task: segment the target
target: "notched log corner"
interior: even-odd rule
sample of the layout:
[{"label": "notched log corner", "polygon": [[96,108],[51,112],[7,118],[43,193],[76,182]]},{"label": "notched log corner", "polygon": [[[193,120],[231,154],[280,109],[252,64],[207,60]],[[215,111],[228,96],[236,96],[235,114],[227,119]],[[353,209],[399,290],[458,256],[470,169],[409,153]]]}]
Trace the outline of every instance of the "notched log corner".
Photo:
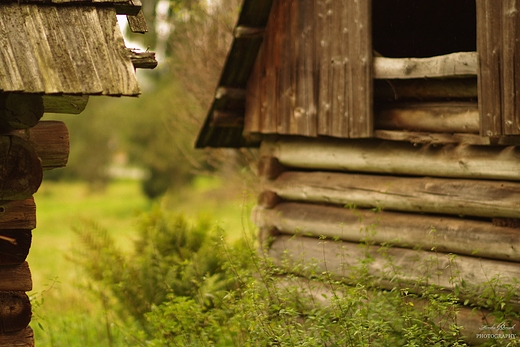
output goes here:
[{"label": "notched log corner", "polygon": [[157,67],[158,63],[155,57],[155,52],[141,51],[137,49],[131,48],[127,48],[128,53],[134,67],[135,68],[149,69],[153,69]]}]

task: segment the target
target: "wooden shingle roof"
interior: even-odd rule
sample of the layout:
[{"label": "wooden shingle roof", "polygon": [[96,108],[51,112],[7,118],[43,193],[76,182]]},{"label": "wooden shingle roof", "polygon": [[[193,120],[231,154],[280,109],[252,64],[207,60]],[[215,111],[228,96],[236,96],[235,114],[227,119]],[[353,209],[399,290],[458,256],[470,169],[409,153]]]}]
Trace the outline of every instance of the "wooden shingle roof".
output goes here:
[{"label": "wooden shingle roof", "polygon": [[105,1],[103,6],[93,5],[99,0],[74,2],[74,6],[69,5],[65,6],[39,1],[32,3],[23,3],[0,2],[0,91],[47,94],[68,94],[129,96],[138,95],[139,89],[129,52],[126,48],[116,17],[116,6],[106,6],[118,2],[114,0]]}]

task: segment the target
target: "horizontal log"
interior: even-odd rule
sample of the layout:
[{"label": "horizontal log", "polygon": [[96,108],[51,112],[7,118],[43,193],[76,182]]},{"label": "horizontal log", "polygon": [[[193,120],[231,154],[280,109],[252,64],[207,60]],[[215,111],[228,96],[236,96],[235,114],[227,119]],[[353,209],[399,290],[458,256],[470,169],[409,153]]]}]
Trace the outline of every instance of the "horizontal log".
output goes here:
[{"label": "horizontal log", "polygon": [[432,145],[415,145],[410,143],[389,141],[373,140],[308,139],[284,137],[276,141],[263,141],[261,148],[261,155],[269,155],[277,157],[281,164],[290,167],[318,170],[347,171],[446,177],[469,178],[473,179],[520,180],[520,148],[512,146],[504,147],[493,146],[451,145],[438,146]]},{"label": "horizontal log", "polygon": [[384,100],[388,101],[405,100],[427,101],[442,100],[477,100],[478,97],[477,78],[455,78],[453,79],[422,79],[400,80],[374,80],[374,84],[373,91],[375,100]]},{"label": "horizontal log", "polygon": [[5,334],[0,334],[0,347],[34,347],[34,332],[29,326],[21,331],[13,333]]},{"label": "horizontal log", "polygon": [[329,203],[341,205],[351,205],[368,208],[381,208],[385,210],[424,213],[431,213],[474,216],[479,217],[497,217],[520,218],[520,183],[516,182],[483,180],[451,179],[424,177],[405,177],[339,173],[333,172],[301,172],[294,171],[282,173],[275,181],[267,183],[265,188],[275,193],[283,199],[307,202]]},{"label": "horizontal log", "polygon": [[256,207],[253,211],[253,221],[262,229],[275,229],[282,233],[318,237],[323,236],[333,239],[338,239],[351,242],[359,242],[369,239],[376,244],[391,244],[398,247],[428,250],[434,249],[440,252],[466,255],[494,259],[520,262],[520,231],[511,228],[494,226],[489,222],[437,216],[356,209],[321,205],[290,202],[283,202],[270,209]]},{"label": "horizontal log", "polygon": [[16,265],[10,265],[0,266],[0,291],[22,291],[26,292],[32,290],[32,281],[31,274],[28,263],[24,261],[24,263]]},{"label": "horizontal log", "polygon": [[270,156],[261,156],[258,162],[258,176],[270,180],[274,179],[279,176],[282,172],[286,171],[286,168],[280,164],[277,158]]},{"label": "horizontal log", "polygon": [[[308,275],[315,271],[331,273],[336,279],[350,283],[356,283],[355,270],[362,265],[375,280],[379,287],[391,290],[398,285],[408,287],[411,292],[419,293],[423,285],[437,285],[441,290],[452,291],[464,281],[466,287],[470,287],[478,293],[492,278],[499,278],[502,285],[510,285],[517,286],[517,280],[520,275],[520,267],[518,263],[476,258],[467,256],[398,248],[384,248],[366,245],[362,247],[357,243],[328,240],[322,240],[314,238],[279,235],[275,239],[268,252],[269,256],[273,258],[275,264],[293,272]],[[518,292],[511,297],[511,303],[516,306],[520,303],[520,296]],[[495,287],[497,294],[501,291]]]},{"label": "horizontal log", "polygon": [[134,67],[134,68],[149,69],[153,69],[157,67],[158,63],[155,57],[155,52],[143,51],[138,50],[134,49],[127,49],[130,58]]},{"label": "horizontal log", "polygon": [[4,133],[14,129],[24,129],[36,125],[43,115],[44,111],[42,96],[34,94],[10,93],[0,93],[0,133]]},{"label": "horizontal log", "polygon": [[85,109],[89,99],[89,96],[85,95],[42,95],[44,107],[45,112],[50,113],[58,113],[75,114],[79,114]]},{"label": "horizontal log", "polygon": [[32,236],[31,230],[15,229],[0,229],[0,266],[5,265],[21,264],[25,261],[29,252],[31,246]]},{"label": "horizontal log", "polygon": [[212,113],[211,123],[210,123],[212,127],[238,128],[243,127],[244,123],[244,117],[242,112],[230,112],[214,110]]},{"label": "horizontal log", "polygon": [[380,130],[400,130],[424,132],[449,133],[467,133],[478,134],[480,129],[479,124],[479,119],[478,104],[474,102],[459,103],[453,102],[451,103],[412,103],[393,105],[395,104],[387,104],[377,106],[374,112],[375,129]]},{"label": "horizontal log", "polygon": [[477,76],[478,66],[478,57],[477,52],[458,52],[439,56],[424,58],[399,58],[377,57],[373,57],[373,78],[378,79],[401,79],[424,78],[437,78],[456,77]]},{"label": "horizontal log", "polygon": [[0,334],[10,333],[20,331],[26,328],[30,324],[32,313],[31,304],[27,295],[22,291],[0,291]]},{"label": "horizontal log", "polygon": [[65,167],[69,158],[70,146],[69,133],[66,124],[60,121],[41,121],[35,126],[29,129],[13,131],[9,134],[20,137],[30,142],[33,146],[38,156],[41,160],[42,166],[44,170]]},{"label": "horizontal log", "polygon": [[[485,145],[498,144],[495,140],[488,137],[482,137],[476,134],[456,133],[457,134],[444,133],[416,132],[385,130],[374,130],[374,138],[393,141],[404,141],[416,144],[457,144],[461,143],[471,145]],[[516,144],[520,144],[520,140],[519,138]]]},{"label": "horizontal log", "polygon": [[0,229],[27,229],[31,230],[36,228],[36,206],[33,197],[31,197],[25,200],[17,200],[6,202],[0,202]]},{"label": "horizontal log", "polygon": [[13,200],[25,200],[32,196],[38,189],[41,183],[43,175],[41,162],[36,152],[30,143],[16,136],[0,136],[0,201]]}]

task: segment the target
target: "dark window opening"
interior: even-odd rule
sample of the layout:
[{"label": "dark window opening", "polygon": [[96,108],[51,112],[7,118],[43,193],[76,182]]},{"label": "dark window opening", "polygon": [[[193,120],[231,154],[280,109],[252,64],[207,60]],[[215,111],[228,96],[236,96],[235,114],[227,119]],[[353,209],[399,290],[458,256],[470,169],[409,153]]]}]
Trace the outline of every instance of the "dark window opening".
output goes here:
[{"label": "dark window opening", "polygon": [[396,58],[411,57],[428,57],[458,52],[476,51],[476,5],[475,0],[372,0],[372,27],[373,49],[383,56]]}]

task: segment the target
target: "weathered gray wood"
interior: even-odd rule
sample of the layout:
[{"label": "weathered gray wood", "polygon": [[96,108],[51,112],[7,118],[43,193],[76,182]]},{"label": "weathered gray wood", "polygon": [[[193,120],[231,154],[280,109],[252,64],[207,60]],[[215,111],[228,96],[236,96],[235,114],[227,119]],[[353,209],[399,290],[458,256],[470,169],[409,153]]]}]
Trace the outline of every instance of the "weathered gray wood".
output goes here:
[{"label": "weathered gray wood", "polygon": [[[493,278],[499,277],[503,285],[514,285],[520,274],[520,267],[517,263],[496,260],[482,259],[473,257],[399,248],[382,248],[378,246],[361,246],[357,243],[279,235],[275,239],[269,250],[269,254],[277,265],[284,267],[290,271],[303,272],[308,271],[329,272],[336,278],[349,283],[355,283],[353,267],[360,267],[363,260],[363,266],[382,288],[391,289],[396,286],[395,280],[409,286],[411,292],[416,292],[420,290],[420,285],[434,284],[445,290],[451,291],[463,281],[469,286],[478,288]],[[511,298],[512,303],[519,304],[520,300],[518,293]]]},{"label": "weathered gray wood", "polygon": [[520,218],[520,183],[503,181],[431,178],[385,176],[362,174],[354,174],[323,172],[293,172],[283,172],[275,181],[267,183],[266,188],[284,199],[289,200],[329,203],[344,205],[349,204],[362,207],[377,208],[388,210],[422,213],[434,213],[483,217],[497,217]]},{"label": "weathered gray wood", "polygon": [[445,55],[427,58],[397,58],[375,57],[373,64],[374,73],[373,77],[376,79],[401,79],[424,78],[440,78],[461,76],[465,77],[470,76],[476,76],[478,68],[477,52],[459,52]]},{"label": "weathered gray wood", "polygon": [[520,181],[520,148],[511,146],[507,147],[491,147],[464,145],[448,145],[444,146],[424,145],[415,146],[410,143],[370,140],[301,139],[295,138],[282,138],[277,141],[263,141],[261,149],[262,155],[271,155],[277,157],[281,164],[290,167],[295,167],[318,170],[353,171],[409,175],[508,180]]},{"label": "weathered gray wood", "polygon": [[44,110],[48,113],[60,113],[75,114],[79,114],[85,109],[89,99],[89,95],[43,95]]},{"label": "weathered gray wood", "polygon": [[23,262],[22,264],[14,265],[10,265],[0,266],[0,291],[23,291],[27,292],[32,290],[32,282],[31,273],[27,262]]},{"label": "weathered gray wood", "polygon": [[21,291],[0,291],[0,334],[11,333],[23,330],[29,325],[32,314],[31,304],[27,295]]},{"label": "weathered gray wood", "polygon": [[127,49],[128,53],[129,51],[130,58],[135,69],[136,68],[149,69],[153,69],[157,67],[158,63],[155,57],[155,52],[141,51],[134,49]]},{"label": "weathered gray wood", "polygon": [[31,197],[25,200],[17,200],[5,202],[0,202],[0,229],[27,229],[31,230],[36,228],[36,206],[33,197]]},{"label": "weathered gray wood", "polygon": [[503,100],[502,101],[502,121],[503,133],[506,135],[516,135],[520,134],[520,82],[517,75],[520,70],[520,45],[518,41],[518,33],[520,30],[520,25],[519,4],[517,0],[507,0],[502,2],[503,9],[501,18],[503,41],[503,50],[501,59],[502,85]]},{"label": "weathered gray wood", "polygon": [[7,334],[0,334],[0,347],[34,347],[34,335],[33,331],[30,326],[23,330],[18,332]]},{"label": "weathered gray wood", "polygon": [[424,101],[431,100],[435,101],[440,100],[454,100],[462,99],[467,100],[469,99],[474,100],[478,98],[477,78],[455,78],[453,79],[422,79],[400,80],[374,80],[374,99],[379,100],[386,100],[390,101],[399,100],[405,100]]},{"label": "weathered gray wood", "polygon": [[135,15],[127,15],[127,19],[130,30],[134,33],[140,33],[144,34],[144,33],[148,32],[148,29],[146,21],[143,13],[142,10],[138,10],[140,11]]},{"label": "weathered gray wood", "polygon": [[466,133],[479,134],[479,119],[478,106],[476,102],[418,103],[413,103],[388,104],[377,107],[375,111],[375,128],[381,130],[401,130],[424,132],[449,133]]},{"label": "weathered gray wood", "polygon": [[32,147],[30,143],[16,136],[0,136],[0,200],[25,200],[32,196],[38,189],[42,180],[42,166],[36,152]]},{"label": "weathered gray wood", "polygon": [[31,246],[32,236],[31,230],[13,229],[0,229],[0,265],[10,265],[23,263],[26,259]]},{"label": "weathered gray wood", "polygon": [[520,232],[515,229],[493,226],[491,222],[480,221],[451,217],[422,214],[411,214],[339,207],[291,202],[281,202],[271,208],[256,207],[252,213],[253,220],[261,229],[274,228],[283,233],[317,237],[324,236],[330,239],[337,239],[353,242],[360,242],[367,239],[377,244],[391,244],[398,247],[428,250],[434,249],[441,252],[520,262]]},{"label": "weathered gray wood", "polygon": [[[484,136],[497,136],[502,135],[502,87],[501,85],[502,77],[500,69],[502,62],[501,56],[503,40],[501,27],[503,2],[492,0],[480,0],[476,2],[477,24],[477,48],[479,65],[478,88],[479,95],[478,98],[480,114],[481,127],[480,134]],[[513,76],[508,76],[508,78],[513,78]]]},{"label": "weathered gray wood", "polygon": [[68,130],[64,122],[59,121],[41,121],[35,126],[29,129],[13,131],[9,134],[17,136],[31,143],[36,151],[37,155],[41,160],[41,165],[44,170],[48,170],[56,168],[65,167],[67,163],[70,150],[70,143]]},{"label": "weathered gray wood", "polygon": [[[494,138],[485,137],[475,134],[469,134],[459,133],[457,134],[445,133],[418,132],[383,130],[374,130],[374,138],[383,140],[400,141],[405,141],[417,144],[457,144],[461,143],[473,145],[480,145],[501,144],[501,138],[496,139]],[[520,144],[520,140],[515,142],[510,144]]]}]

